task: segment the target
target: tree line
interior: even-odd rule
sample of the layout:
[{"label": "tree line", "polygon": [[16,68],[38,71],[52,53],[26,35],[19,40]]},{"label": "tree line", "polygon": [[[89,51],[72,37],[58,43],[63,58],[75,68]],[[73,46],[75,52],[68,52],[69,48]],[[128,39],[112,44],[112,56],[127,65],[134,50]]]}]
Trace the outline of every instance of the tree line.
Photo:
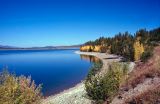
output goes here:
[{"label": "tree line", "polygon": [[160,44],[160,27],[149,31],[145,30],[147,29],[142,29],[138,30],[135,34],[128,33],[130,32],[120,33],[117,34],[113,37],[101,37],[93,41],[89,41],[84,44],[80,49],[81,51],[85,51],[92,52],[90,51],[101,52],[107,52],[107,53],[119,55],[124,57],[125,60],[130,61],[136,61],[141,59],[145,61],[147,58],[147,57],[151,56],[154,45],[155,46]]}]

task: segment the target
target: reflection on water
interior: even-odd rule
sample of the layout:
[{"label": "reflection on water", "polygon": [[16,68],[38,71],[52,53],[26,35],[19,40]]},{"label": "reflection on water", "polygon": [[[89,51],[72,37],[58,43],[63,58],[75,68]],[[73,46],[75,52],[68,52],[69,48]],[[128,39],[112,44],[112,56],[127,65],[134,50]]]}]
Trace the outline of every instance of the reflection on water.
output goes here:
[{"label": "reflection on water", "polygon": [[90,62],[99,62],[102,61],[98,58],[94,56],[88,55],[86,55],[80,54],[80,56],[82,60],[86,60]]}]

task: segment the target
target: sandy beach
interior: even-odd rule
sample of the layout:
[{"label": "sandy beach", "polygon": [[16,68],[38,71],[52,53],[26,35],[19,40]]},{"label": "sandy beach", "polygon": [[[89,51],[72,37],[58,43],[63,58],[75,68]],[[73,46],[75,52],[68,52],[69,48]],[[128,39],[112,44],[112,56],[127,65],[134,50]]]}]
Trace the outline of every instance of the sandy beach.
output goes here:
[{"label": "sandy beach", "polygon": [[[92,101],[91,100],[87,98],[85,88],[85,86],[83,82],[82,82],[78,84],[74,87],[67,90],[65,90],[62,92],[53,96],[50,96],[45,99],[42,100],[42,104],[91,104]],[[103,64],[103,66],[100,72],[101,73],[97,73],[100,75],[106,72],[104,71],[107,71],[108,65],[108,64],[112,62],[118,61],[122,60],[120,59],[122,58],[115,55],[103,53],[93,52],[83,52],[77,51],[74,53],[78,54],[91,55],[96,57],[102,60]]]}]

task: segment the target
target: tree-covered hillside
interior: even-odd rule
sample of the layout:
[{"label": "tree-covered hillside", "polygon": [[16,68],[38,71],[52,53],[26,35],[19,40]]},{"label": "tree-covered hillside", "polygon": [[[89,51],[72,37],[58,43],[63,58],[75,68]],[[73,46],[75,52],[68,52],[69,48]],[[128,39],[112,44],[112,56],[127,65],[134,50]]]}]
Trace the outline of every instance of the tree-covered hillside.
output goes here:
[{"label": "tree-covered hillside", "polygon": [[89,41],[84,44],[80,49],[82,51],[88,51],[103,52],[107,52],[113,54],[121,55],[122,56],[127,60],[131,61],[135,60],[136,61],[140,59],[145,60],[145,58],[146,58],[151,55],[151,50],[154,48],[152,47],[160,43],[160,27],[149,31],[145,30],[147,29],[142,29],[138,30],[135,34],[130,34],[129,32],[121,33],[116,34],[114,37],[100,37],[100,38],[93,41]]}]

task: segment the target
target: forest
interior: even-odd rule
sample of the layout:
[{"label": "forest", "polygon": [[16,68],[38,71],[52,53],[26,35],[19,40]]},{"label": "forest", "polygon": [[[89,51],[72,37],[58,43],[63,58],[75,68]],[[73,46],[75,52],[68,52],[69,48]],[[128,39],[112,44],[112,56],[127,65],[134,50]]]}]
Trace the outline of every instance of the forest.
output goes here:
[{"label": "forest", "polygon": [[89,41],[87,42],[83,45],[80,48],[81,51],[94,52],[102,52],[119,55],[124,57],[124,60],[129,61],[137,61],[141,59],[143,61],[144,61],[148,58],[146,57],[150,57],[152,54],[153,47],[159,44],[160,44],[160,27],[157,28],[152,30],[141,29],[139,30],[134,34],[128,33],[130,32],[120,33],[117,34],[113,37],[101,37],[93,41]]}]

